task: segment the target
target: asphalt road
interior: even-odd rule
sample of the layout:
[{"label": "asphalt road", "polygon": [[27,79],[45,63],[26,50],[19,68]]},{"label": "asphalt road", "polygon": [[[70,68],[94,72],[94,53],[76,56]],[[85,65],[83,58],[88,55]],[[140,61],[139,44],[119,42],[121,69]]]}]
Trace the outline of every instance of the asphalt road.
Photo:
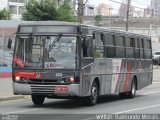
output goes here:
[{"label": "asphalt road", "polygon": [[[25,99],[9,101],[0,102],[0,114],[7,114],[7,113],[16,115],[18,114],[22,114],[18,120],[32,120],[34,117],[34,120],[42,120],[46,119],[59,120],[89,120],[96,119],[94,114],[131,114],[129,113],[136,114],[141,114],[145,113],[150,114],[160,114],[160,83],[158,82],[157,82],[145,88],[138,91],[136,97],[133,99],[121,99],[117,96],[110,95],[103,97],[100,98],[97,105],[91,107],[85,106],[84,101],[82,100],[74,100],[50,99],[46,99],[44,105],[40,107],[37,107],[33,105],[30,99]],[[79,115],[72,115],[74,114],[81,114]]]}]

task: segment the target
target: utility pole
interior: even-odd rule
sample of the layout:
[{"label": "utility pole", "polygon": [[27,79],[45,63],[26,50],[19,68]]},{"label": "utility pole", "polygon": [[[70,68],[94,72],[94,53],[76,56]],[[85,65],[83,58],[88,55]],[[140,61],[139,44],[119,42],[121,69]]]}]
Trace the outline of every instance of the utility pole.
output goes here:
[{"label": "utility pole", "polygon": [[83,23],[83,13],[84,9],[83,0],[78,0],[78,11],[77,22]]},{"label": "utility pole", "polygon": [[128,0],[127,9],[126,22],[126,31],[128,31],[128,27],[129,17],[129,11],[131,0]]},{"label": "utility pole", "polygon": [[111,10],[114,8],[109,8],[109,29],[111,25]]}]

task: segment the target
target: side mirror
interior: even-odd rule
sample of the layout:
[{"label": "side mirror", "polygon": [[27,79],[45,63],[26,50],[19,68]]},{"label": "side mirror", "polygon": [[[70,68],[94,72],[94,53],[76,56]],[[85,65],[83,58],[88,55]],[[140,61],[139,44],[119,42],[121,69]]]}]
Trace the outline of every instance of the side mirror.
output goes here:
[{"label": "side mirror", "polygon": [[11,49],[12,45],[12,40],[9,36],[7,48],[10,49]]}]

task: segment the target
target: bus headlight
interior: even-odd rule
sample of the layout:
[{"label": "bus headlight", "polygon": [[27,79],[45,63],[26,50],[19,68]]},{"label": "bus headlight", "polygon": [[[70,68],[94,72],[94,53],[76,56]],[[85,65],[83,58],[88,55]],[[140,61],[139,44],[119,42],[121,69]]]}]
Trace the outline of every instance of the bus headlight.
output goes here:
[{"label": "bus headlight", "polygon": [[75,78],[73,77],[71,77],[69,78],[70,82],[74,82],[75,80]]},{"label": "bus headlight", "polygon": [[22,79],[18,76],[16,76],[15,79],[16,81],[20,81]]}]

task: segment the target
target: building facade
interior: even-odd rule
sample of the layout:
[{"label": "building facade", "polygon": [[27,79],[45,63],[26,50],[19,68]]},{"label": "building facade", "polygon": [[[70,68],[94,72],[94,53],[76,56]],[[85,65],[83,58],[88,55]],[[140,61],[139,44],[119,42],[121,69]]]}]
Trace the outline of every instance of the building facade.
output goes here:
[{"label": "building facade", "polygon": [[112,13],[111,9],[113,8],[109,5],[104,3],[102,3],[98,5],[97,8],[97,14],[99,15],[106,16],[110,16]]},{"label": "building facade", "polygon": [[26,4],[28,0],[1,0],[0,5],[0,9],[7,8],[8,8],[11,14],[11,19],[15,20],[20,19],[21,19],[23,13],[25,9],[25,4]]},{"label": "building facade", "polygon": [[84,8],[84,15],[87,16],[95,16],[95,6],[94,5],[86,4]]},{"label": "building facade", "polygon": [[[119,9],[118,14],[121,18],[126,18],[127,14],[128,2],[128,0],[122,0],[122,4],[121,4]],[[135,9],[134,7],[130,6],[129,11],[129,17],[133,17]]]},{"label": "building facade", "polygon": [[160,17],[160,0],[151,0],[151,7],[154,11],[154,17]]},{"label": "building facade", "polygon": [[144,18],[152,18],[153,16],[153,9],[152,8],[148,6],[145,10],[144,8]]}]

